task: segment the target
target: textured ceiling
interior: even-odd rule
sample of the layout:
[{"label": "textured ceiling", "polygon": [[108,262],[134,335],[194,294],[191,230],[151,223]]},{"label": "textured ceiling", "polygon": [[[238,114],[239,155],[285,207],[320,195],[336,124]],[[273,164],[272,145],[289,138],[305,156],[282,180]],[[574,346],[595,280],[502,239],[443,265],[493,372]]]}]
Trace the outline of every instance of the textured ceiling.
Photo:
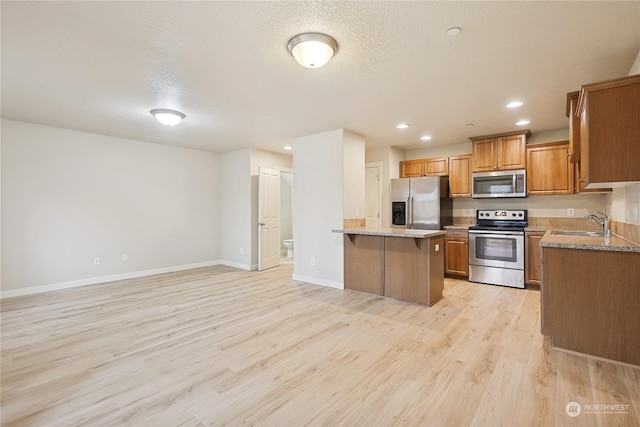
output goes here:
[{"label": "textured ceiling", "polygon": [[[640,2],[138,2],[1,2],[1,99],[4,118],[133,139],[222,152],[248,147],[279,151],[297,137],[344,127],[365,136],[367,146],[392,145],[404,148],[464,142],[471,136],[515,130],[517,119],[528,118],[533,133],[567,127],[564,95],[583,84],[627,75],[640,47]],[[323,69],[307,69],[297,65],[285,47],[289,39],[300,32],[324,32],[336,38],[339,52]],[[187,116],[181,125],[171,129],[157,124],[148,112],[155,107],[181,110]],[[520,109],[506,110],[504,105],[515,98],[526,102]],[[445,36],[447,28],[461,26],[462,32],[456,37]],[[406,120],[412,127],[401,132],[395,124]],[[418,141],[423,133],[434,137],[428,144]]]}]

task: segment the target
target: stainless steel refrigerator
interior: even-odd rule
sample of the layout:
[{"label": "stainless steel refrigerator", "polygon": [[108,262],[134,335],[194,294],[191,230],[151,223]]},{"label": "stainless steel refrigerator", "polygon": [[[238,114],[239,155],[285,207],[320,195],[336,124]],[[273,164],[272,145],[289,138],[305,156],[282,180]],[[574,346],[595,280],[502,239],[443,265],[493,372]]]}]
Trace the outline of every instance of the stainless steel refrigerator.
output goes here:
[{"label": "stainless steel refrigerator", "polygon": [[404,178],[391,180],[390,188],[391,210],[391,227],[398,228],[431,229],[437,230],[446,225],[452,225],[452,201],[449,195],[449,178],[445,177]]}]

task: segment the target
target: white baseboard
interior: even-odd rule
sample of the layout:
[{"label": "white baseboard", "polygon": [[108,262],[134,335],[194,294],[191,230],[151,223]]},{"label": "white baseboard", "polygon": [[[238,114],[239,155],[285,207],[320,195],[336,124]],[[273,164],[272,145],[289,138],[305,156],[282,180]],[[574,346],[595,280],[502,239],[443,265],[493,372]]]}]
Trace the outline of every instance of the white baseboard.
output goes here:
[{"label": "white baseboard", "polygon": [[218,264],[228,266],[230,267],[242,269],[247,271],[256,270],[257,270],[257,264],[255,267],[252,265],[243,264],[234,262],[221,260]]},{"label": "white baseboard", "polygon": [[313,284],[325,286],[338,289],[344,289],[344,283],[331,281],[314,277],[298,275],[297,273],[292,275],[293,280],[305,282]]},{"label": "white baseboard", "polygon": [[202,262],[175,266],[118,274],[97,277],[57,283],[4,291],[0,291],[0,299],[8,298],[58,290],[77,287],[104,283],[141,277],[159,274],[217,265],[225,265],[233,267],[247,269],[242,266],[220,260]]}]

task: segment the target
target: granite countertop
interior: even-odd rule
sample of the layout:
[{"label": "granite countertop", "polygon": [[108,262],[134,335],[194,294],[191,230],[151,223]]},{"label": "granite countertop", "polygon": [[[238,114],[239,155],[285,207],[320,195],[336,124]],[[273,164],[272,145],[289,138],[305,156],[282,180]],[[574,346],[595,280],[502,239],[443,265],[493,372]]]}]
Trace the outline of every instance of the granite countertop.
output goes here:
[{"label": "granite countertop", "polygon": [[546,232],[550,227],[542,225],[532,225],[534,226],[529,226],[525,227],[524,231],[527,232]]},{"label": "granite countertop", "polygon": [[[597,237],[593,236],[557,235],[552,234],[553,229],[548,229],[540,242],[541,247],[593,250],[620,251],[621,252],[635,252],[640,253],[640,246],[621,237],[614,235],[607,237],[601,236]],[[567,231],[567,228],[562,229]]]},{"label": "granite countertop", "polygon": [[474,224],[456,225],[455,224],[453,225],[449,225],[442,227],[446,230],[468,230],[470,226],[471,225],[476,225]]},{"label": "granite countertop", "polygon": [[445,230],[433,230],[411,229],[370,228],[346,228],[348,229],[331,230],[335,233],[352,234],[393,237],[424,238],[445,235]]}]

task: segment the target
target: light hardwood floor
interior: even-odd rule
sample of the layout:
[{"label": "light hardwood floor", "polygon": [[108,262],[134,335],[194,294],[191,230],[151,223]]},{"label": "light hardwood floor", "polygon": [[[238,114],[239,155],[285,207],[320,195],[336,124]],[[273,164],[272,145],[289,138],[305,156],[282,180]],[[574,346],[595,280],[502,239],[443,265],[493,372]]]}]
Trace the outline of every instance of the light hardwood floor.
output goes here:
[{"label": "light hardwood floor", "polygon": [[[640,369],[554,351],[540,333],[539,292],[446,279],[444,298],[431,308],[352,291],[332,289],[293,281],[291,264],[263,272],[248,272],[220,266],[2,300],[1,421],[4,426],[148,425],[379,426],[395,425],[508,426],[640,426]],[[569,418],[564,408],[571,400],[594,411]],[[591,405],[617,405],[618,414]]]}]

